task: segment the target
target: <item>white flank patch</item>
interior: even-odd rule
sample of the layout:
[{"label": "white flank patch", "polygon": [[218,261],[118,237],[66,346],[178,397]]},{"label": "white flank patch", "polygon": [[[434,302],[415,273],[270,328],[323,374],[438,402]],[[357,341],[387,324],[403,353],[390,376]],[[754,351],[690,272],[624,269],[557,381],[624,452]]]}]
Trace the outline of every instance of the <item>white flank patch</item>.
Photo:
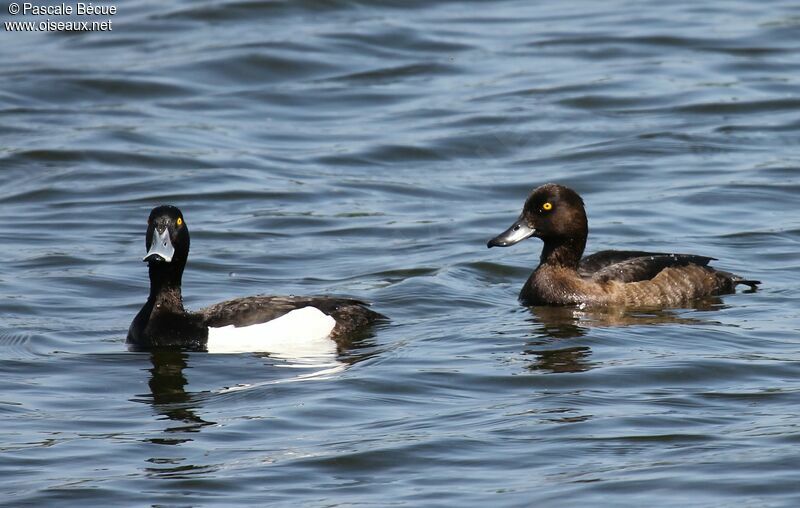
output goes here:
[{"label": "white flank patch", "polygon": [[336,323],[334,319],[316,308],[310,306],[294,310],[276,319],[263,323],[242,327],[228,326],[217,328],[209,328],[207,348],[209,353],[267,352],[272,356],[290,359],[311,359],[334,356],[336,352],[336,343],[328,338]]}]

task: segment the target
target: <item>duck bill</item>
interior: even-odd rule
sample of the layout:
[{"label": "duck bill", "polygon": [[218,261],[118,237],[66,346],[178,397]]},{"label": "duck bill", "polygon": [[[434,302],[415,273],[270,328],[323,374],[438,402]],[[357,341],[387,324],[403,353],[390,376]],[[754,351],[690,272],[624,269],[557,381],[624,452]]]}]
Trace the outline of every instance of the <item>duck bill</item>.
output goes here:
[{"label": "duck bill", "polygon": [[153,230],[153,239],[149,250],[142,260],[145,262],[171,262],[175,251],[170,238],[169,229],[165,228],[161,233],[156,229]]},{"label": "duck bill", "polygon": [[496,247],[505,247],[513,245],[534,235],[536,231],[535,229],[528,226],[525,220],[521,218],[505,231],[492,239],[487,244],[487,248]]}]

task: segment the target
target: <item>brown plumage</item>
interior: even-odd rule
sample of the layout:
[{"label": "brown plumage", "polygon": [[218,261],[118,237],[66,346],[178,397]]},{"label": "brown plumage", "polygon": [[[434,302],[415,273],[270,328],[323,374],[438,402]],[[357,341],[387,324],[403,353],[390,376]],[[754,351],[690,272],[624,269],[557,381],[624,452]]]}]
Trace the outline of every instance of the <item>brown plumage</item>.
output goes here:
[{"label": "brown plumage", "polygon": [[715,258],[686,254],[670,254],[639,251],[604,251],[582,258],[588,234],[588,224],[583,202],[579,195],[567,187],[555,184],[546,184],[535,189],[526,201],[522,214],[510,228],[488,242],[488,247],[512,245],[531,236],[541,238],[544,243],[539,265],[522,288],[519,299],[527,305],[621,305],[635,307],[675,307],[694,299],[733,292],[736,285],[743,284],[755,289],[759,281],[747,280],[730,273],[713,269],[706,265]]}]

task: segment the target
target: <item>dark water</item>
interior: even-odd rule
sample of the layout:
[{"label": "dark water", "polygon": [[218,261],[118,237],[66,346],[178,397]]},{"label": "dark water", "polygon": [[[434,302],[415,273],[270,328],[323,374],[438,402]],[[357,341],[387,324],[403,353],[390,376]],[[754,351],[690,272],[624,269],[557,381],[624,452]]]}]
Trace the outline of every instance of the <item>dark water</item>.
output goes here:
[{"label": "dark water", "polygon": [[[591,2],[335,0],[217,2],[128,0],[119,3],[112,33],[0,33],[0,297],[0,490],[9,506],[136,506],[525,506],[529,505],[796,506],[800,501],[800,211],[800,7],[794,2]],[[148,209],[165,201],[183,208],[194,238],[183,290],[190,308],[253,293],[344,294],[371,300],[393,322],[322,365],[252,354],[128,353],[124,333],[147,293],[143,237]],[[551,180],[582,192],[590,215],[590,249],[645,248],[713,255],[721,267],[765,282],[760,292],[726,297],[687,309],[628,314],[521,308],[514,298],[538,256],[537,240],[508,249],[485,249],[486,240],[512,223],[531,187]]]}]

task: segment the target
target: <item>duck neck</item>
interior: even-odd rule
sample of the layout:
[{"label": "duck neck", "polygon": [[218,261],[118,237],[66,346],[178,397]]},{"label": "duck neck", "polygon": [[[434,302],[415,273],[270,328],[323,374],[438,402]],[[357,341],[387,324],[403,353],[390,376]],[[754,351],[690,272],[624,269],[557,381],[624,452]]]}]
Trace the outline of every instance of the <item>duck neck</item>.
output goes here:
[{"label": "duck neck", "polygon": [[586,241],[585,239],[569,238],[559,239],[546,239],[540,259],[540,265],[567,268],[573,270],[577,270],[584,250]]},{"label": "duck neck", "polygon": [[173,311],[179,313],[185,313],[182,301],[181,283],[183,268],[182,266],[158,263],[151,263],[149,267],[150,289],[149,302],[166,310]]}]

